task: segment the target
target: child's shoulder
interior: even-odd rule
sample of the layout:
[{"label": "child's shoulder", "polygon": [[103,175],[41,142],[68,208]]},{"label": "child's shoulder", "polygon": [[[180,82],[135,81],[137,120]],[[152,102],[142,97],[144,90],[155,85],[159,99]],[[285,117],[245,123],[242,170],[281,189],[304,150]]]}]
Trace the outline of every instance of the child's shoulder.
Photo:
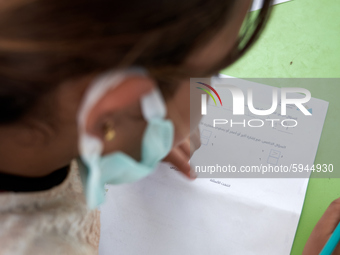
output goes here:
[{"label": "child's shoulder", "polygon": [[100,229],[100,219],[98,210],[89,211],[86,206],[78,171],[75,162],[72,162],[68,176],[62,184],[47,191],[40,192],[18,193],[9,192],[7,193],[0,193],[0,255],[7,254],[15,255],[18,254],[83,254],[97,254],[99,241]]}]

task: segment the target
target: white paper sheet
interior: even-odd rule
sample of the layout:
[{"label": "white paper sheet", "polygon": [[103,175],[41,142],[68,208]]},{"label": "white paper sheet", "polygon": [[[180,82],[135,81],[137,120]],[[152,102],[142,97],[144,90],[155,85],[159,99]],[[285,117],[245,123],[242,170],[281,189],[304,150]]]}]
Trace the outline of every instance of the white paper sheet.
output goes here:
[{"label": "white paper sheet", "polygon": [[[101,237],[99,251],[100,255],[114,254],[125,255],[137,254],[142,255],[171,255],[176,254],[187,255],[191,254],[200,255],[215,254],[248,255],[286,255],[290,253],[303,204],[309,179],[215,179],[198,179],[194,181],[188,181],[166,164],[161,164],[155,173],[137,183],[117,186],[107,186],[107,201],[101,208]],[[298,154],[298,163],[313,164],[328,106],[327,102],[313,98],[307,105],[313,109],[313,118],[301,118],[298,128],[284,132],[274,129],[260,139],[268,139],[287,146],[279,159],[281,164],[296,163],[294,153],[301,147],[304,151]],[[197,164],[206,163],[206,154],[214,160],[222,158],[237,165],[258,163],[258,155],[263,153],[270,157],[270,145],[255,145],[254,141],[211,130],[213,136],[219,136],[213,147],[210,143],[201,147],[192,158]],[[255,95],[263,95],[263,103],[271,87],[255,84],[250,84],[261,92]],[[213,116],[215,108],[208,105],[208,117]],[[311,125],[306,132],[302,132],[306,125]],[[201,124],[201,135],[205,131]],[[255,129],[253,136],[259,135]],[[296,109],[293,113],[300,114]],[[227,115],[231,111],[225,110]],[[206,121],[206,116],[202,121]]]},{"label": "white paper sheet", "polygon": [[[262,5],[263,0],[254,0],[252,5],[250,11],[254,11],[260,9]],[[290,1],[292,0],[274,0],[273,5],[274,5]]]}]

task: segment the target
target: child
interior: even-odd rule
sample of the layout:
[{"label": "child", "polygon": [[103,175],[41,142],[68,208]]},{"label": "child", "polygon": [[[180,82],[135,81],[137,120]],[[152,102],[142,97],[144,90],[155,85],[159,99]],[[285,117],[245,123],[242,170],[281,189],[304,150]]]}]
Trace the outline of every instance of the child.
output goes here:
[{"label": "child", "polygon": [[169,1],[58,0],[15,0],[0,2],[0,191],[0,254],[97,254],[98,248],[100,223],[98,210],[93,209],[103,201],[103,183],[119,183],[135,181],[151,172],[156,163],[163,159],[176,165],[186,176],[190,177],[190,168],[187,162],[190,155],[190,147],[187,140],[190,133],[188,100],[189,96],[189,78],[213,75],[233,62],[243,54],[256,39],[265,22],[271,0],[264,1],[262,10],[256,20],[248,20],[253,26],[239,37],[239,32],[250,5],[251,0]]}]

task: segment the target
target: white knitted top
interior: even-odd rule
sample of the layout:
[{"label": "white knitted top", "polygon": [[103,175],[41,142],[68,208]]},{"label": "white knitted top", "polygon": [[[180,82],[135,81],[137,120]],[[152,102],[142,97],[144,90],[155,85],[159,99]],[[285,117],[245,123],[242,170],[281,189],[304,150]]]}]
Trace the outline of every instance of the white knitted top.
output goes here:
[{"label": "white knitted top", "polygon": [[86,206],[76,162],[72,162],[67,178],[59,185],[49,190],[45,191],[21,193],[8,192],[0,193],[0,255],[86,255],[98,254],[98,249],[100,233],[100,215],[98,210],[89,211]]}]

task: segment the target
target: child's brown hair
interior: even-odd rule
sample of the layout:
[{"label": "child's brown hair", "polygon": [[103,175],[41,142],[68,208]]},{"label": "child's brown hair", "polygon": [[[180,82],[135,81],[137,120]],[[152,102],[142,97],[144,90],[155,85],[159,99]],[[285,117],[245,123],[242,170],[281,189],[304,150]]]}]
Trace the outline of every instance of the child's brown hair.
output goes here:
[{"label": "child's brown hair", "polygon": [[[50,91],[63,81],[112,68],[121,68],[133,65],[142,66],[148,69],[158,80],[160,76],[179,75],[195,76],[189,70],[185,70],[181,65],[190,53],[208,41],[213,35],[217,33],[226,22],[236,0],[143,0],[127,0],[123,1],[101,0],[13,0],[0,2],[0,124],[10,123],[19,119],[27,113],[46,92]],[[254,26],[243,36],[224,62],[225,66],[231,63],[243,54],[256,39],[266,20],[271,0],[264,0],[262,9],[256,19],[251,21]],[[163,86],[163,90],[172,90]],[[223,67],[219,65],[216,70]]]}]

